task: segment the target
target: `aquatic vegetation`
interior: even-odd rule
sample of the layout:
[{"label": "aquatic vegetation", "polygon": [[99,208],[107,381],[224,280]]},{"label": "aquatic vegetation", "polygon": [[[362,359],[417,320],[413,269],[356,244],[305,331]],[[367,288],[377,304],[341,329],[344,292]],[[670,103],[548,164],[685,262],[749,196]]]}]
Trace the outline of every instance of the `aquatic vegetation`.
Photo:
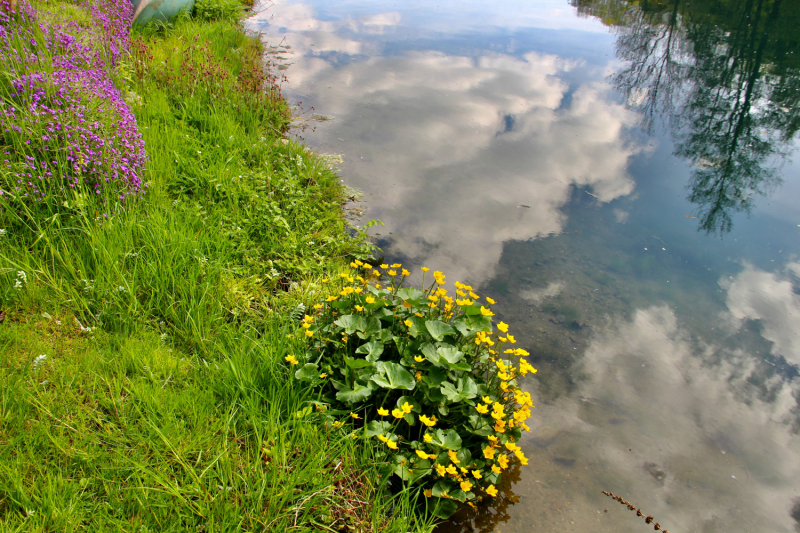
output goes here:
[{"label": "aquatic vegetation", "polygon": [[517,342],[505,322],[493,323],[490,298],[482,302],[471,286],[456,282],[453,297],[446,288],[446,275],[436,270],[433,282],[421,289],[402,286],[409,273],[398,264],[374,266],[354,260],[351,273],[342,273],[337,280],[324,280],[334,293],[313,306],[313,312],[302,317],[297,337],[309,339],[307,353],[286,358],[297,379],[318,390],[320,401],[334,407],[330,412],[350,412],[363,437],[380,442],[378,457],[385,462],[384,476],[397,475],[408,484],[424,493],[429,509],[441,518],[451,515],[461,503],[471,504],[478,497],[497,495],[496,485],[513,460],[527,465],[527,459],[517,443],[533,406],[531,396],[517,387],[517,378],[537,371],[524,357],[529,353],[513,345]]},{"label": "aquatic vegetation", "polygon": [[30,206],[43,202],[53,210],[86,193],[117,200],[142,194],[144,187],[141,177],[146,158],[143,141],[137,127],[135,118],[113,81],[123,56],[129,48],[128,31],[132,8],[128,3],[109,0],[87,1],[77,4],[88,15],[82,20],[62,19],[58,13],[64,6],[59,2],[32,4],[21,1],[14,12],[6,7],[0,11],[0,64],[4,73],[0,89],[3,102],[0,108],[0,130],[3,153],[0,177],[0,193],[8,201]]}]

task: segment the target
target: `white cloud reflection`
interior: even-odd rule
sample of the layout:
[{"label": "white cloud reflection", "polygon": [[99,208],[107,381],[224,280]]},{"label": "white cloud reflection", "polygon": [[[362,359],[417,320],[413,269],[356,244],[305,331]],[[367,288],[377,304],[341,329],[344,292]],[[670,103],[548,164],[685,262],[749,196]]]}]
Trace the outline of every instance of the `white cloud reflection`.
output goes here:
[{"label": "white cloud reflection", "polygon": [[[773,353],[784,357],[793,364],[800,364],[800,292],[795,292],[799,287],[795,287],[790,279],[776,274],[767,272],[746,264],[744,269],[732,280],[725,280],[720,284],[728,290],[727,304],[732,317],[737,324],[746,319],[762,321],[763,327],[762,336],[773,343]],[[796,277],[800,271],[800,263],[792,263],[787,266],[787,272],[794,273]]]},{"label": "white cloud reflection", "polygon": [[[353,57],[377,46],[341,36],[338,30],[347,29],[346,35],[354,35],[379,20],[382,29],[401,20],[394,12],[338,21],[318,21],[308,5],[290,3],[272,11],[271,27],[292,33],[289,42],[300,60],[288,71],[292,91],[313,102],[317,111],[334,117],[334,121],[320,125],[309,141],[322,143],[325,150],[344,154],[343,176],[347,184],[377,192],[366,198],[366,217],[383,220],[392,234],[390,253],[445,271],[451,278],[479,283],[492,275],[505,241],[530,239],[562,230],[564,218],[559,209],[569,200],[573,185],[592,187],[600,203],[632,193],[634,185],[627,173],[628,158],[644,149],[628,140],[625,133],[636,124],[636,116],[610,99],[610,87],[601,80],[572,88],[562,77],[576,66],[555,56],[532,53],[519,57],[487,51],[478,57],[451,55],[435,51],[412,51],[390,56]],[[349,62],[339,61],[319,51],[347,54]]]},{"label": "white cloud reflection", "polygon": [[[665,306],[638,310],[629,321],[617,321],[596,336],[584,356],[585,379],[576,394],[536,408],[534,436],[524,441],[538,459],[565,457],[577,460],[571,472],[579,483],[577,487],[564,483],[550,498],[577,501],[583,525],[603,531],[640,531],[644,525],[630,513],[613,508],[616,504],[593,493],[608,489],[634,502],[669,529],[678,531],[789,532],[795,528],[789,512],[797,495],[796,480],[800,478],[800,439],[792,430],[792,421],[796,417],[798,384],[773,380],[774,398],[764,402],[753,380],[754,360],[742,351],[727,351],[691,338],[679,325],[673,311]],[[614,510],[613,518],[598,517],[591,503]],[[572,491],[586,492],[585,500]]]}]

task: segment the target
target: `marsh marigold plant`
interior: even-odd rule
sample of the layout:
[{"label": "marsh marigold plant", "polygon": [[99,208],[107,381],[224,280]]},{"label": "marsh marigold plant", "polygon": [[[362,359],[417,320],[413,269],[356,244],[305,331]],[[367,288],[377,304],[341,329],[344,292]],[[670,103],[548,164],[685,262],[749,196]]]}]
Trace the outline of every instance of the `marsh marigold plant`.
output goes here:
[{"label": "marsh marigold plant", "polygon": [[334,280],[324,280],[333,293],[313,307],[313,312],[301,320],[302,337],[308,339],[308,352],[289,362],[296,378],[319,390],[321,401],[333,407],[329,412],[356,413],[360,418],[343,415],[359,427],[365,438],[379,440],[379,454],[388,466],[386,474],[395,474],[409,484],[421,488],[431,509],[440,517],[450,516],[461,503],[469,503],[476,498],[497,495],[496,485],[514,460],[527,465],[527,459],[517,444],[533,406],[530,394],[519,389],[516,378],[537,371],[526,361],[527,351],[514,346],[517,342],[504,322],[493,324],[492,299],[481,300],[471,287],[457,281],[451,295],[444,273],[436,271],[429,285],[425,280],[428,270],[424,268],[422,289],[402,286],[409,273],[398,264],[375,266],[356,261],[350,264],[353,270]]}]

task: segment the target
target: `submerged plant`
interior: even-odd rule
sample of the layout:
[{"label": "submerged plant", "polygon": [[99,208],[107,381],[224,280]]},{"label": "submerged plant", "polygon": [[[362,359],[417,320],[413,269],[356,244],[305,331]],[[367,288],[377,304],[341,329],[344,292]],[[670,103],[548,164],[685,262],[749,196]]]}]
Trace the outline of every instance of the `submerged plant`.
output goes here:
[{"label": "submerged plant", "polygon": [[[537,371],[523,357],[529,355],[524,349],[512,347],[517,342],[504,322],[493,325],[490,297],[482,305],[470,286],[457,282],[454,296],[447,295],[445,274],[434,272],[434,281],[421,289],[401,286],[410,273],[398,264],[376,267],[357,261],[351,263],[354,273],[340,275],[334,294],[313,306],[314,312],[303,317],[300,336],[309,340],[306,354],[287,356],[286,363],[297,368],[294,377],[318,389],[321,400],[342,411],[357,425],[363,424],[363,437],[382,442],[377,455],[386,463],[385,475],[394,474],[423,492],[430,508],[438,517],[449,517],[461,504],[485,495],[496,496],[499,479],[512,461],[528,462],[518,443],[533,405],[529,394],[518,387],[516,378]],[[379,283],[386,275],[388,284]]]}]

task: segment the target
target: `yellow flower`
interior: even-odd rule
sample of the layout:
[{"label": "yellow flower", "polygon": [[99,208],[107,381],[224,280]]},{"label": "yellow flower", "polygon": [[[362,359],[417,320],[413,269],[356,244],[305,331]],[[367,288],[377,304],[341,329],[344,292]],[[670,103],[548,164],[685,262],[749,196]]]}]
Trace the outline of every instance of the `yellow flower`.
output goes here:
[{"label": "yellow flower", "polygon": [[432,489],[427,489],[423,491],[426,498],[428,498],[432,497]]},{"label": "yellow flower", "polygon": [[487,404],[491,405],[493,402],[489,396],[486,396],[482,397],[483,402],[484,402]]},{"label": "yellow flower", "polygon": [[430,417],[430,418],[424,415],[420,415],[419,420],[428,427],[432,427],[436,425],[437,420],[435,416]]},{"label": "yellow flower", "polygon": [[471,482],[468,480],[466,480],[460,483],[460,485],[461,489],[465,492],[469,492],[473,486]]},{"label": "yellow flower", "polygon": [[388,438],[381,434],[376,437],[380,440],[380,441],[385,443],[386,442],[389,440]]},{"label": "yellow flower", "polygon": [[333,425],[334,428],[339,428],[343,426],[344,425],[344,421],[334,421],[332,425]]},{"label": "yellow flower", "polygon": [[359,266],[354,262],[352,262],[348,265],[352,268],[356,268]]},{"label": "yellow flower", "polygon": [[315,304],[313,307],[316,309],[321,309],[323,308],[323,304]]},{"label": "yellow flower", "polygon": [[481,479],[482,477],[481,471],[479,470],[474,470],[473,469],[472,474],[475,478],[476,479]]},{"label": "yellow flower", "polygon": [[409,328],[413,326],[413,322],[410,320],[405,320],[404,323]]},{"label": "yellow flower", "polygon": [[283,359],[293,365],[295,365],[299,364],[295,356],[293,355],[288,355]]},{"label": "yellow flower", "polygon": [[328,283],[329,281],[329,279],[327,278],[323,278],[321,281],[321,283]]},{"label": "yellow flower", "polygon": [[359,288],[361,287],[354,289],[353,293],[354,292],[356,294],[361,294],[363,292],[363,288]]},{"label": "yellow flower", "polygon": [[326,298],[326,302],[329,302],[337,300],[337,297],[333,296],[329,296]]},{"label": "yellow flower", "polygon": [[393,270],[387,270],[388,275],[392,276],[396,276],[397,273],[396,270],[391,269]]},{"label": "yellow flower", "polygon": [[386,444],[390,449],[395,450],[398,448],[397,443],[393,441],[389,440],[386,443]]},{"label": "yellow flower", "polygon": [[363,266],[364,264],[363,262],[359,260],[355,260],[354,262],[356,266]]},{"label": "yellow flower", "polygon": [[466,468],[462,467],[461,466],[460,470],[462,474],[464,474],[468,473],[468,470]]},{"label": "yellow flower", "polygon": [[404,276],[410,276],[410,272],[408,270],[404,269],[401,270],[401,275]]},{"label": "yellow flower", "polygon": [[375,298],[371,296],[367,296],[365,300],[365,301],[367,304],[371,304],[375,302]]},{"label": "yellow flower", "polygon": [[378,408],[378,410],[377,411],[380,416],[387,416],[389,415],[389,411],[387,409],[383,408]]},{"label": "yellow flower", "polygon": [[424,272],[426,272],[430,270],[428,267],[421,267],[421,270]]},{"label": "yellow flower", "polygon": [[477,411],[482,414],[486,414],[488,412],[488,408],[487,406],[483,404],[479,404],[476,408]]},{"label": "yellow flower", "polygon": [[500,433],[504,433],[505,429],[505,422],[499,419],[493,429],[497,432]]},{"label": "yellow flower", "polygon": [[514,351],[515,355],[520,356],[526,356],[530,355],[526,350],[519,348]]},{"label": "yellow flower", "polygon": [[488,309],[483,306],[481,306],[481,314],[484,316],[494,316],[494,313]]},{"label": "yellow flower", "polygon": [[457,474],[457,470],[455,466],[451,464],[450,464],[445,469],[447,473],[453,476],[454,476]]},{"label": "yellow flower", "polygon": [[474,299],[478,299],[480,298],[476,293],[472,292],[469,292],[470,296]]},{"label": "yellow flower", "polygon": [[514,452],[516,456],[524,466],[527,464],[527,459],[521,449],[517,448]]},{"label": "yellow flower", "polygon": [[323,373],[319,375],[319,379],[325,379],[327,376],[327,374],[325,373]]},{"label": "yellow flower", "polygon": [[467,293],[463,291],[460,290],[456,290],[456,292],[457,296],[466,297]]},{"label": "yellow flower", "polygon": [[446,473],[446,469],[443,465],[439,464],[436,465],[436,470],[439,475],[440,476],[444,477]]},{"label": "yellow flower", "polygon": [[426,433],[423,437],[423,440],[427,443],[431,443],[433,440],[432,436],[430,434]]},{"label": "yellow flower", "polygon": [[488,460],[493,460],[494,456],[496,452],[495,448],[490,446],[488,446],[482,450],[485,458]]},{"label": "yellow flower", "polygon": [[379,266],[383,269],[388,269],[389,267],[389,265],[387,264],[382,264]]},{"label": "yellow flower", "polygon": [[351,412],[350,411],[350,416],[354,419],[359,419],[360,417],[357,413]]},{"label": "yellow flower", "polygon": [[493,298],[487,297],[486,296],[486,300],[489,304],[493,305],[497,302],[492,299]]},{"label": "yellow flower", "polygon": [[396,418],[401,419],[399,418],[403,418],[405,413],[401,410],[396,408],[392,410],[392,415]]},{"label": "yellow flower", "polygon": [[419,355],[414,357],[414,360],[419,363],[419,362],[423,362],[425,359],[425,357]]},{"label": "yellow flower", "polygon": [[508,456],[504,455],[499,455],[497,461],[500,467],[504,470],[508,468]]},{"label": "yellow flower", "polygon": [[422,372],[421,371],[417,371],[414,376],[417,382],[421,381],[422,376]]},{"label": "yellow flower", "polygon": [[404,413],[410,413],[413,409],[413,405],[407,402],[404,402],[402,406],[400,408],[403,412]]},{"label": "yellow flower", "polygon": [[417,450],[417,455],[418,455],[420,459],[436,459],[436,455],[429,455],[421,450]]},{"label": "yellow flower", "polygon": [[509,441],[505,443],[506,450],[507,449],[512,452],[515,452],[518,448],[518,446],[514,443],[510,441]]},{"label": "yellow flower", "polygon": [[403,307],[410,309],[412,306],[413,305],[409,302],[403,302]]},{"label": "yellow flower", "polygon": [[524,358],[520,360],[520,374],[524,376],[529,372],[534,373],[534,374],[538,372],[536,368],[535,368],[531,365],[530,365]]},{"label": "yellow flower", "polygon": [[372,265],[368,264],[364,264],[363,267],[365,270],[369,270],[373,268]]},{"label": "yellow flower", "polygon": [[490,484],[485,490],[485,491],[488,495],[492,497],[496,497],[498,493],[498,491],[493,484]]},{"label": "yellow flower", "polygon": [[310,330],[306,330],[305,333],[306,336],[308,337],[312,337],[314,334],[314,332]]},{"label": "yellow flower", "polygon": [[491,468],[494,473],[499,474],[500,474],[502,470],[498,466],[494,465]]},{"label": "yellow flower", "polygon": [[356,305],[355,308],[359,312],[364,310],[364,307],[359,305]]},{"label": "yellow flower", "polygon": [[501,322],[497,324],[497,327],[501,332],[506,333],[508,332],[508,324],[505,323],[501,321]]},{"label": "yellow flower", "polygon": [[463,307],[470,306],[474,303],[472,301],[468,299],[464,299],[462,300],[456,299],[457,306],[458,305]]},{"label": "yellow flower", "polygon": [[424,317],[423,316],[421,313],[417,312],[415,313],[414,314],[414,315],[420,318]]},{"label": "yellow flower", "polygon": [[301,326],[302,328],[307,329],[311,327],[311,324],[309,323],[302,323]]},{"label": "yellow flower", "polygon": [[458,464],[461,462],[457,459],[457,455],[456,452],[452,450],[448,450],[447,453],[449,457],[453,464]]},{"label": "yellow flower", "polygon": [[508,334],[507,337],[509,342],[513,344],[516,343],[516,339],[510,334]]}]

